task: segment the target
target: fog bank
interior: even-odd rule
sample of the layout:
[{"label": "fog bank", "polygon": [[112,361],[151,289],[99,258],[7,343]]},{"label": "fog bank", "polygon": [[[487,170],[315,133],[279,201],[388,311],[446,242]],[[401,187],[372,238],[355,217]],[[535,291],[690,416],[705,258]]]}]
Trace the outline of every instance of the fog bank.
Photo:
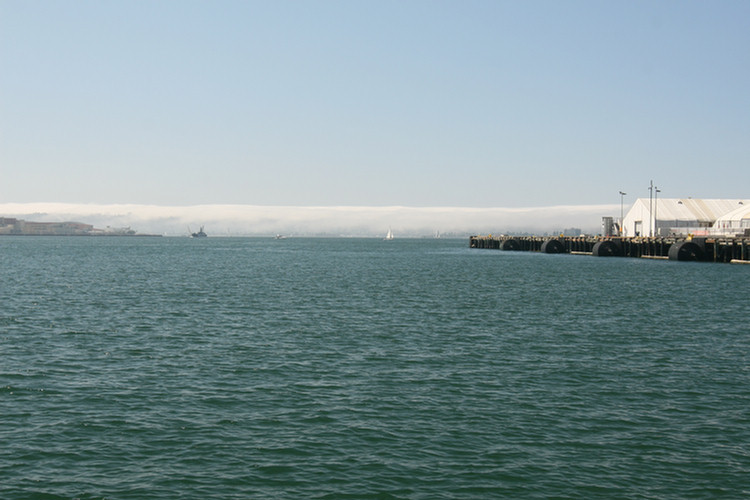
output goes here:
[{"label": "fog bank", "polygon": [[390,227],[397,236],[430,236],[435,234],[459,236],[525,232],[541,234],[557,232],[567,228],[578,228],[588,233],[599,233],[602,216],[619,216],[620,205],[591,205],[512,208],[426,207],[389,206],[383,207],[349,206],[325,207],[230,205],[167,206],[124,204],[9,203],[0,205],[0,217],[10,217],[43,222],[75,221],[91,224],[98,228],[130,227],[138,232],[171,236],[187,235],[203,226],[210,236],[262,236],[279,234],[302,236],[383,236]]}]

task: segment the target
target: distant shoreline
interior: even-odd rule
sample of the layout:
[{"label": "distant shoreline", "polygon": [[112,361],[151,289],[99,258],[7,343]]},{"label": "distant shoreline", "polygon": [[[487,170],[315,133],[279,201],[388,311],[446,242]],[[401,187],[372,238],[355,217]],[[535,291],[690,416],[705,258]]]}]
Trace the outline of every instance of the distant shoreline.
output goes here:
[{"label": "distant shoreline", "polygon": [[94,238],[103,237],[163,237],[163,235],[157,234],[118,234],[114,233],[106,234],[22,234],[0,233],[0,237],[96,237]]}]

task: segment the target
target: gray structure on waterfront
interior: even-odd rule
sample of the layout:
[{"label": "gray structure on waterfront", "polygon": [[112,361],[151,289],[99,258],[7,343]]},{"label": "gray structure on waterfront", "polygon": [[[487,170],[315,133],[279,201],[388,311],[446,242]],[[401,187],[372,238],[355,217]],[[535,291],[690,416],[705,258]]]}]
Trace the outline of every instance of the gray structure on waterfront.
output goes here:
[{"label": "gray structure on waterfront", "polygon": [[93,225],[77,222],[32,222],[14,218],[0,217],[0,235],[37,236],[106,236],[110,235],[121,236],[131,236],[137,233],[129,228],[117,228],[97,229]]},{"label": "gray structure on waterfront", "polygon": [[86,235],[91,234],[94,229],[92,225],[75,222],[33,222],[12,218],[0,218],[0,234],[7,235]]}]

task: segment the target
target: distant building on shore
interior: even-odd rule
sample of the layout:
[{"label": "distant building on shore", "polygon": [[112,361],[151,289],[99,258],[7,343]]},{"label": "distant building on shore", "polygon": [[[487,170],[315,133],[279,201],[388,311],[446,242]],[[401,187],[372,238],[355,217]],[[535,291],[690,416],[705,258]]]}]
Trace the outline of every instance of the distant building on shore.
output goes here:
[{"label": "distant building on shore", "polygon": [[109,235],[122,236],[127,236],[136,235],[135,231],[128,228],[114,229],[116,228],[108,228],[104,230],[94,228],[93,225],[77,222],[34,222],[13,218],[0,217],[0,235],[41,236],[105,236]]}]

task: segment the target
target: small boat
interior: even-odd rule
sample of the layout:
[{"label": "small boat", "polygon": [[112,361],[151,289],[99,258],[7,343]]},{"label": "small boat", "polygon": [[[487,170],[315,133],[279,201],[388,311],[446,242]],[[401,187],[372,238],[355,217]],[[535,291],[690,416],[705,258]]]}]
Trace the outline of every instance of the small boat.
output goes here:
[{"label": "small boat", "polygon": [[389,227],[389,229],[386,236],[385,236],[384,240],[388,241],[389,240],[393,240],[394,238],[394,236],[391,229]]},{"label": "small boat", "polygon": [[204,226],[201,226],[199,231],[191,234],[191,237],[196,238],[200,238],[207,237],[207,235],[204,231]]}]

